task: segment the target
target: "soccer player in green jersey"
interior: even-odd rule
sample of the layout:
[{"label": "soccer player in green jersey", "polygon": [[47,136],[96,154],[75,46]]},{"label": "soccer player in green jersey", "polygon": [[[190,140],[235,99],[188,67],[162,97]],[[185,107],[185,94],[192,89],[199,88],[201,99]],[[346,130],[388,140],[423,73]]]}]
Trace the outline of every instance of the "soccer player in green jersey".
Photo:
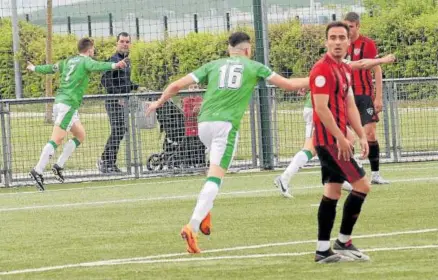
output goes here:
[{"label": "soccer player in green jersey", "polygon": [[[274,179],[274,184],[285,198],[292,198],[289,187],[289,184],[293,176],[309,161],[317,154],[313,145],[313,114],[312,103],[310,97],[310,91],[306,95],[304,105],[303,116],[305,123],[305,140],[303,148],[294,156],[285,171]],[[363,59],[355,61],[350,61],[344,60],[344,63],[349,64],[352,69],[370,69],[378,65],[392,63],[395,61],[395,57],[392,53],[381,58],[371,59]],[[352,187],[346,180],[342,186],[342,188],[347,191],[351,191]],[[354,136],[349,129],[348,131],[348,139],[353,143],[354,141]],[[303,93],[306,91],[300,91]]]},{"label": "soccer player in green jersey", "polygon": [[52,170],[57,180],[63,183],[64,179],[63,172],[64,164],[74,151],[85,139],[85,130],[79,119],[78,110],[82,102],[83,96],[88,86],[90,72],[100,72],[115,69],[120,69],[126,67],[125,60],[118,63],[96,61],[91,58],[94,54],[94,44],[92,40],[88,38],[83,38],[78,43],[78,48],[79,54],[54,64],[35,66],[28,62],[27,70],[43,74],[49,74],[60,73],[60,85],[55,100],[53,110],[54,128],[50,140],[43,148],[39,161],[35,167],[31,170],[30,175],[35,182],[37,187],[40,191],[44,191],[44,183],[43,172],[50,159],[54,154],[56,149],[67,135],[69,131],[73,134],[73,138],[66,143],[62,153]]},{"label": "soccer player in green jersey", "polygon": [[210,213],[224,176],[231,163],[237,147],[240,123],[249,103],[255,87],[260,79],[266,79],[272,84],[289,91],[297,90],[303,87],[308,87],[308,78],[294,79],[287,79],[277,74],[266,66],[250,59],[251,55],[250,37],[244,32],[235,32],[229,38],[229,58],[218,59],[204,65],[190,74],[169,85],[160,98],[149,106],[147,114],[163,105],[167,100],[178,93],[178,91],[194,83],[208,83],[198,118],[199,137],[209,152],[210,165],[206,181],[199,195],[195,209],[189,223],[182,228],[181,235],[187,244],[188,253],[200,253],[197,241],[197,235],[199,230],[204,234],[209,235],[211,227],[211,217]]}]

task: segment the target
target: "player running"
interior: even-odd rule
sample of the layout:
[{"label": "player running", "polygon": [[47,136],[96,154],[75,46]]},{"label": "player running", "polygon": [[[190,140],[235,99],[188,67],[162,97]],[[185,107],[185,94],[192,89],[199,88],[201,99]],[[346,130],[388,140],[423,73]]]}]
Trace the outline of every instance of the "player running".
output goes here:
[{"label": "player running", "polygon": [[88,38],[84,38],[78,41],[78,47],[79,55],[77,55],[52,65],[52,64],[36,66],[29,62],[27,68],[28,70],[43,74],[49,74],[60,73],[60,85],[55,99],[55,103],[53,107],[53,115],[54,125],[52,134],[50,140],[44,147],[37,165],[30,172],[30,176],[35,182],[37,188],[41,191],[45,191],[43,174],[45,167],[70,130],[74,138],[70,139],[64,146],[63,151],[58,160],[53,166],[52,170],[57,180],[64,183],[64,178],[63,171],[65,163],[75,150],[85,140],[85,130],[79,119],[78,110],[82,102],[84,93],[88,87],[89,78],[90,72],[98,72],[107,71],[113,69],[119,69],[127,67],[125,61],[121,61],[117,63],[96,61],[91,58],[94,54],[94,42]]},{"label": "player running", "polygon": [[235,32],[229,38],[229,44],[228,48],[230,57],[216,60],[206,64],[188,75],[169,85],[160,98],[149,106],[147,114],[159,107],[180,90],[194,83],[208,83],[207,88],[198,118],[199,136],[209,152],[210,164],[206,181],[199,195],[195,209],[189,223],[182,228],[181,235],[187,244],[187,252],[192,253],[200,253],[197,241],[198,230],[207,235],[211,232],[211,219],[210,210],[223,182],[223,178],[231,163],[237,147],[240,124],[242,118],[247,108],[255,87],[260,79],[266,79],[272,84],[289,91],[297,90],[304,87],[308,88],[308,78],[294,79],[287,79],[277,74],[266,66],[250,59],[251,51],[250,37],[244,32]]}]

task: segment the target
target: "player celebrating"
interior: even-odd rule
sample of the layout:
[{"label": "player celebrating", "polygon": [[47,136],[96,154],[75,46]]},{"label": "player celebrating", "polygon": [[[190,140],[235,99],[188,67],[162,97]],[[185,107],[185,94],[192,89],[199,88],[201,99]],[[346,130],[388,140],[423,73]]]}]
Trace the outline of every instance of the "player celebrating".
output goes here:
[{"label": "player celebrating", "polygon": [[106,62],[97,62],[91,58],[94,54],[94,44],[92,40],[88,38],[84,38],[78,41],[78,47],[79,55],[64,60],[52,65],[42,65],[38,66],[28,63],[27,69],[42,74],[53,74],[56,72],[60,72],[60,84],[53,109],[54,128],[49,142],[44,146],[38,164],[30,171],[30,176],[36,183],[37,188],[41,191],[45,190],[44,183],[43,172],[50,159],[54,154],[56,149],[67,135],[70,130],[74,137],[65,144],[62,154],[53,166],[52,170],[56,179],[62,182],[64,181],[63,170],[65,163],[74,151],[85,139],[85,131],[79,119],[78,110],[82,102],[83,96],[88,86],[90,72],[103,71],[107,71],[113,69],[120,69],[126,67],[125,60],[118,63]]},{"label": "player celebrating", "polygon": [[231,163],[236,150],[240,124],[242,118],[248,105],[255,87],[259,79],[266,79],[272,84],[289,91],[297,90],[303,87],[308,87],[308,78],[296,79],[287,79],[273,72],[266,66],[250,59],[251,55],[250,37],[244,32],[235,32],[229,38],[229,44],[228,48],[230,57],[216,60],[206,64],[190,74],[169,85],[159,100],[151,104],[147,111],[149,113],[159,107],[170,98],[178,93],[178,91],[194,83],[208,83],[207,88],[198,118],[199,136],[209,152],[210,165],[206,181],[199,195],[195,209],[189,223],[182,228],[181,235],[187,244],[187,252],[196,253],[200,252],[197,242],[197,234],[200,229],[203,234],[210,234],[211,224],[210,210],[222,184],[223,178]]},{"label": "player celebrating", "polygon": [[[275,178],[274,183],[284,197],[291,198],[292,196],[289,189],[289,184],[293,176],[309,161],[315,156],[316,152],[313,146],[313,113],[312,104],[309,92],[305,98],[303,114],[304,120],[306,124],[305,127],[305,140],[303,149],[296,154],[292,159],[289,165],[283,173]],[[378,65],[392,63],[395,61],[395,57],[392,53],[382,58],[368,59],[363,59],[356,61],[350,61],[344,60],[345,63],[349,64],[352,69],[370,69]],[[342,188],[347,191],[351,191],[352,187],[348,182],[344,182]],[[348,139],[352,142],[354,142],[354,136],[348,129]]]},{"label": "player celebrating", "polygon": [[[383,104],[382,99],[382,68],[378,65],[372,68],[375,80],[375,93],[374,91],[372,75],[370,70],[354,70],[352,78],[353,90],[355,97],[355,101],[361,116],[361,121],[366,133],[370,151],[368,157],[372,173],[371,180],[371,184],[386,184],[390,183],[381,177],[379,172],[380,154],[380,149],[376,134],[376,124],[379,120],[378,113],[382,111]],[[373,58],[377,57],[377,49],[374,41],[367,37],[360,35],[359,31],[360,27],[360,18],[358,14],[354,12],[349,12],[344,19],[346,23],[350,28],[351,44],[348,49],[347,60],[356,61],[365,58]]]},{"label": "player celebrating", "polygon": [[[362,205],[370,189],[369,183],[362,168],[353,157],[353,145],[347,138],[347,123],[349,123],[358,136],[361,148],[361,156],[365,158],[368,154],[368,145],[365,133],[360,121],[360,116],[356,106],[351,86],[351,68],[343,62],[349,43],[349,27],[343,22],[331,22],[326,29],[326,42],[327,52],[325,56],[315,64],[310,73],[310,83],[312,102],[314,110],[313,118],[315,126],[314,146],[321,163],[322,182],[324,186],[324,193],[319,206],[318,217],[318,235],[317,250],[315,256],[315,262],[324,263],[354,260],[368,261],[369,258],[355,247],[351,241],[352,230],[360,214]],[[353,189],[345,200],[340,232],[332,251],[330,244],[330,236],[335,220],[337,203],[341,195],[341,186],[344,181],[348,181],[352,184]]]}]

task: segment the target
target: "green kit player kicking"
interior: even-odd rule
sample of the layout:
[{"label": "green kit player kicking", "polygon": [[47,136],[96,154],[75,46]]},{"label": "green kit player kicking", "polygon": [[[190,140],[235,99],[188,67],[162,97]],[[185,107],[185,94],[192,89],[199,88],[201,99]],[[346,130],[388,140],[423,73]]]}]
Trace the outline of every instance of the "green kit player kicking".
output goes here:
[{"label": "green kit player kicking", "polygon": [[[305,98],[303,116],[305,123],[305,141],[302,150],[295,154],[286,170],[279,176],[274,179],[274,184],[285,198],[290,198],[293,196],[290,192],[289,184],[293,176],[309,161],[317,154],[313,145],[313,132],[314,128],[313,119],[313,113],[312,104],[310,96],[310,92],[308,92]],[[381,58],[369,59],[363,59],[355,61],[350,61],[344,60],[344,63],[349,64],[352,69],[370,69],[378,65],[385,64],[389,64],[394,62],[396,58],[392,53]],[[351,191],[352,187],[346,180],[341,187],[347,191]],[[354,136],[348,128],[347,130],[348,134],[347,135],[348,138],[353,144],[354,140]]]},{"label": "green kit player kicking", "polygon": [[60,85],[55,100],[53,110],[54,128],[50,140],[43,148],[39,161],[35,167],[31,170],[30,175],[35,182],[37,187],[40,191],[44,191],[44,183],[43,172],[50,159],[54,154],[56,149],[67,135],[70,130],[74,138],[68,141],[65,145],[62,153],[52,170],[57,180],[63,183],[64,179],[63,172],[64,164],[78,146],[84,141],[85,135],[85,130],[79,119],[78,110],[82,102],[83,96],[88,86],[90,72],[100,72],[115,69],[120,69],[126,67],[125,60],[118,63],[96,61],[91,58],[94,54],[94,44],[92,40],[88,38],[83,38],[78,43],[78,47],[79,55],[60,61],[56,64],[35,66],[29,62],[27,68],[28,70],[43,74],[49,74],[60,73]]},{"label": "green kit player kicking", "polygon": [[287,79],[273,72],[266,66],[250,59],[251,55],[251,49],[250,38],[246,33],[236,32],[229,37],[229,51],[230,57],[216,60],[206,64],[192,73],[174,82],[167,87],[160,98],[149,106],[147,114],[161,106],[170,98],[178,93],[178,91],[195,83],[204,83],[208,84],[198,118],[199,137],[209,152],[210,164],[207,179],[199,195],[195,209],[189,223],[182,228],[181,235],[187,244],[187,252],[196,253],[200,252],[197,242],[197,236],[199,229],[203,234],[210,235],[211,219],[210,210],[221,186],[223,178],[231,163],[237,147],[240,123],[249,103],[255,87],[260,79],[266,79],[272,84],[289,91],[296,90],[309,87],[309,78],[295,79]]}]

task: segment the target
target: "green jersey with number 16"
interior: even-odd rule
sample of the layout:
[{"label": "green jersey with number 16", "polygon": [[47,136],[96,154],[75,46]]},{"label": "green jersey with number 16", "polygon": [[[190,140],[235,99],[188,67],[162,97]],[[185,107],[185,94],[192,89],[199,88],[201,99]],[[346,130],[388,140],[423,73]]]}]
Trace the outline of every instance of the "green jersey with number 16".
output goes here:
[{"label": "green jersey with number 16", "polygon": [[227,121],[232,123],[234,127],[239,128],[241,120],[247,108],[256,85],[261,78],[268,79],[276,74],[266,66],[260,63],[243,56],[234,56],[227,58],[219,59],[206,64],[190,74],[196,83],[208,83],[203,103],[198,118],[198,122],[211,121]]},{"label": "green jersey with number 16", "polygon": [[74,109],[78,109],[81,105],[84,93],[88,87],[89,79],[89,74],[92,72],[98,72],[111,70],[114,63],[110,62],[100,62],[93,60],[91,57],[80,55],[64,60],[52,65],[51,64],[36,66],[35,68],[35,72],[46,74],[53,74],[60,71],[60,85],[55,98],[55,103],[61,103],[70,106]]}]

